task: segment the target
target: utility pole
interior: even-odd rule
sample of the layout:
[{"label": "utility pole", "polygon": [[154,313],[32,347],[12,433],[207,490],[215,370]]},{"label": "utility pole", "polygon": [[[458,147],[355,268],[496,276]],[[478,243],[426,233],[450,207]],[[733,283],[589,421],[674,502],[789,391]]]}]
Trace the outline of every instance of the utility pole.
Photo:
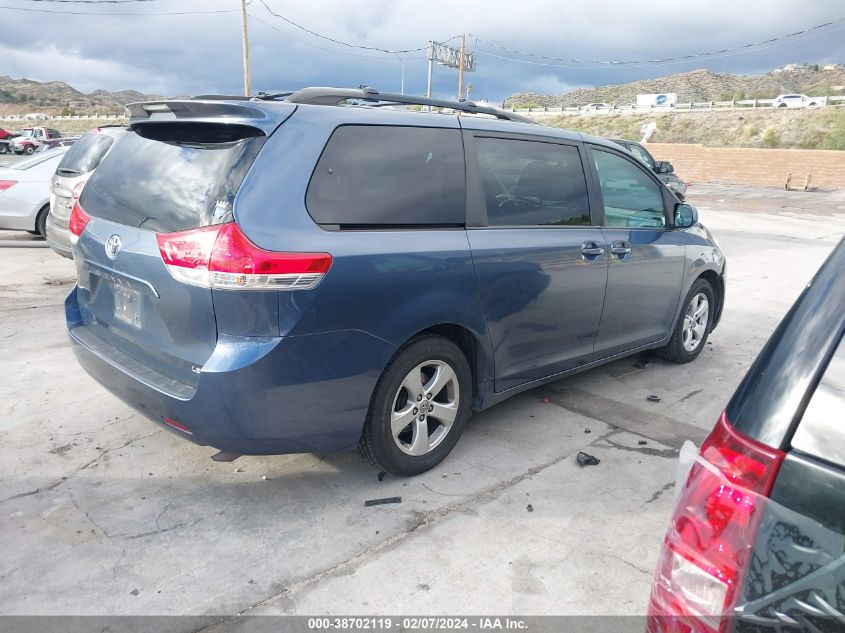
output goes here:
[{"label": "utility pole", "polygon": [[462,97],[463,93],[463,79],[464,75],[465,55],[465,34],[461,34],[461,38],[460,53],[459,64],[458,95],[459,101]]},{"label": "utility pole", "polygon": [[248,97],[251,95],[251,84],[249,66],[249,52],[248,29],[248,21],[246,7],[246,0],[240,0],[241,8],[242,30],[243,69],[244,81],[244,95]]}]

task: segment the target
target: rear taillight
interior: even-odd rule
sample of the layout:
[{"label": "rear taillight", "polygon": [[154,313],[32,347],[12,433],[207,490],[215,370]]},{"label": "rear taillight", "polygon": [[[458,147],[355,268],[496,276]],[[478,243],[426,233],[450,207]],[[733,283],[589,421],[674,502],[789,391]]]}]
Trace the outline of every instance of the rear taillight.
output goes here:
[{"label": "rear taillight", "polygon": [[17,181],[11,180],[0,180],[0,192],[8,190],[16,184],[17,184]]},{"label": "rear taillight", "polygon": [[165,265],[172,276],[181,282],[204,287],[224,289],[266,290],[271,289],[304,289],[313,288],[322,280],[332,263],[332,256],[326,253],[296,253],[268,251],[258,247],[248,240],[235,222],[174,233],[157,235],[160,252]]},{"label": "rear taillight", "polygon": [[784,456],[783,452],[761,444],[738,433],[723,413],[714,429],[705,441],[680,494],[664,543],[650,599],[648,630],[652,633],[691,631],[719,631],[723,616],[735,606],[742,575],[746,569],[762,509],[761,499],[769,494]]},{"label": "rear taillight", "polygon": [[68,222],[68,226],[71,236],[71,242],[75,243],[87,225],[91,218],[82,208],[77,198],[74,203]]}]

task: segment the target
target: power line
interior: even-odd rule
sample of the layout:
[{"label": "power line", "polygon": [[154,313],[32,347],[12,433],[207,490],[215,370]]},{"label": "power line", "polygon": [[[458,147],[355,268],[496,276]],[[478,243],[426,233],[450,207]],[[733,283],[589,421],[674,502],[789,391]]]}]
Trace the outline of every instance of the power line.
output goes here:
[{"label": "power line", "polygon": [[[624,65],[606,65],[600,66],[570,65],[508,57],[485,51],[477,51],[476,54],[513,62],[557,68],[593,70],[612,70],[631,69],[663,66],[684,63],[689,60],[681,59],[670,60],[665,62]],[[736,50],[722,54],[714,55],[706,59],[715,60],[752,52],[758,52],[782,45],[784,41],[780,40],[752,49]],[[819,33],[808,33],[801,37],[797,37],[790,41],[800,41],[819,35]],[[845,24],[825,32],[829,33],[845,29]]]},{"label": "power line", "polygon": [[410,49],[391,50],[373,46],[369,46],[349,43],[319,33],[301,25],[274,11],[265,0],[259,0],[270,14],[305,32],[322,39],[351,48],[376,51],[393,54],[415,52],[426,50],[426,47],[421,47]]},{"label": "power line", "polygon": [[[745,50],[772,44],[795,37],[811,33],[840,23],[845,21],[845,17],[841,17],[825,23],[807,28],[788,34],[771,38],[757,42],[749,43],[727,48],[669,58],[644,60],[595,60],[571,58],[563,58],[544,55],[500,45],[477,37],[477,41],[504,51],[536,59],[574,64],[612,65],[614,66],[656,64],[683,62],[706,57],[744,52]],[[481,53],[494,57],[531,63],[527,60],[522,60],[498,56],[490,53]]]},{"label": "power line", "polygon": [[239,9],[203,10],[168,12],[142,12],[120,13],[93,11],[60,11],[58,10],[0,5],[0,9],[5,9],[41,13],[45,13],[65,15],[91,15],[114,16],[157,16],[180,15],[212,14],[233,13],[239,12]]},{"label": "power line", "polygon": [[[289,41],[297,43],[337,55],[342,54],[346,56],[375,60],[379,60],[383,61],[392,59],[374,55],[365,55],[357,53],[347,52],[340,53],[340,51],[331,49],[308,41],[297,38],[263,19],[253,13],[249,13],[250,18],[254,19],[269,28],[279,33],[284,38]],[[425,59],[425,56],[404,57],[405,60],[418,60]]]}]

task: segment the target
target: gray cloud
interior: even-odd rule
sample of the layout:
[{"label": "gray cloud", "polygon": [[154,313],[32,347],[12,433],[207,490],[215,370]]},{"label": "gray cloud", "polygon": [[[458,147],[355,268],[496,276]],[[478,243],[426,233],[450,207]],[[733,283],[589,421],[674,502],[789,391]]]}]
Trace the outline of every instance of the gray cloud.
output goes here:
[{"label": "gray cloud", "polygon": [[[763,71],[791,62],[845,62],[844,22],[837,29],[752,53],[683,63],[619,68],[570,68],[519,63],[491,56],[515,56],[490,45],[494,43],[556,57],[602,59],[656,59],[716,49],[780,35],[845,15],[841,0],[817,0],[811,3],[788,0],[722,0],[648,3],[613,0],[594,2],[464,0],[460,2],[405,0],[325,0],[295,3],[266,0],[276,11],[316,31],[350,42],[395,49],[422,47],[428,39],[444,39],[461,32],[476,34],[469,45],[478,47],[478,71],[467,76],[475,97],[497,99],[520,90],[561,92],[577,87],[616,83],[704,67],[720,72],[751,73]],[[43,80],[63,80],[82,90],[135,88],[147,91],[186,94],[241,91],[240,20],[237,12],[205,15],[157,16],[62,15],[1,9],[4,27],[0,33],[0,74]],[[298,87],[304,85],[357,85],[364,82],[387,90],[398,90],[404,60],[407,92],[423,93],[427,64],[420,53],[392,55],[356,50],[323,41],[269,15],[259,0],[252,0],[248,9],[256,18],[250,24],[253,83],[255,90]],[[47,5],[62,10],[129,12],[212,10],[237,8],[235,0],[159,0],[131,5]],[[435,92],[449,97],[456,91],[457,73],[440,67],[435,72]],[[6,0],[9,5],[42,9],[46,3]]]}]

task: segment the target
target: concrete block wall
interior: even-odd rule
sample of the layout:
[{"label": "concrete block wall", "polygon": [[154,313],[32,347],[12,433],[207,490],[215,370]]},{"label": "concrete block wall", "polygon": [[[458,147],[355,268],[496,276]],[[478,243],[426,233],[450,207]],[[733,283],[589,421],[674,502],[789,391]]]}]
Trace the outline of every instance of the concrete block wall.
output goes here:
[{"label": "concrete block wall", "polygon": [[672,163],[678,176],[688,182],[709,182],[727,184],[754,185],[783,187],[788,173],[792,174],[792,187],[802,187],[808,173],[812,175],[811,186],[829,189],[845,189],[845,151],[785,149],[762,149],[709,147],[698,144],[680,144],[648,143],[648,149],[657,160],[668,160]]}]

